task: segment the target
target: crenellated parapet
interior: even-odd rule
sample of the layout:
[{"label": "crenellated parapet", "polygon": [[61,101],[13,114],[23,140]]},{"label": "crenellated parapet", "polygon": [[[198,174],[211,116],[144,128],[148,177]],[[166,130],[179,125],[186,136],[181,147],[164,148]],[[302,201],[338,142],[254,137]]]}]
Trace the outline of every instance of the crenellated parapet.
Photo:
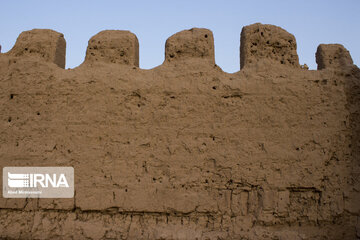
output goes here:
[{"label": "crenellated parapet", "polygon": [[316,62],[318,65],[318,70],[324,69],[339,68],[346,66],[350,66],[353,65],[353,62],[349,52],[345,47],[340,44],[320,44],[317,49],[316,56]]},{"label": "crenellated parapet", "polygon": [[297,52],[297,46],[295,37],[283,29],[279,27],[272,25],[256,23],[243,28],[241,34],[240,57],[240,63],[241,69],[247,66],[255,65],[259,60],[267,59],[272,61],[272,62],[295,67],[300,67]]},{"label": "crenellated parapet", "polygon": [[20,57],[29,56],[33,56],[38,57],[46,62],[50,62],[54,63],[60,67],[65,68],[66,42],[63,34],[52,30],[46,29],[32,29],[34,30],[26,31],[22,32],[17,39],[14,47],[6,54],[10,56]]},{"label": "crenellated parapet", "polygon": [[89,40],[87,49],[86,53],[85,62],[95,62],[114,63],[118,64],[135,66],[139,67],[139,44],[136,35],[129,31],[111,30],[105,30],[107,31],[102,31],[94,36]]},{"label": "crenellated parapet", "polygon": [[[240,68],[255,66],[259,63],[267,66],[272,64],[295,68],[300,68],[299,59],[297,52],[297,44],[294,35],[281,28],[273,25],[257,23],[243,27],[241,32],[240,51]],[[89,40],[85,58],[85,63],[91,63],[100,62],[104,63],[126,65],[139,67],[139,43],[136,35],[129,31],[115,30],[106,30],[98,33]],[[214,38],[213,34],[210,30],[202,28],[192,28],[192,29],[181,31],[169,37],[165,44],[165,59],[164,63],[174,63],[187,62],[195,60],[213,65],[215,64]],[[63,69],[65,66],[65,61],[66,43],[63,34],[47,29],[34,29],[20,34],[15,45],[6,55],[17,57],[33,56],[48,62],[53,62]],[[353,64],[353,62],[349,52],[341,44],[320,44],[316,53],[316,61],[318,65],[318,70],[325,69],[334,69]]]},{"label": "crenellated parapet", "polygon": [[188,59],[193,59],[195,58],[207,61],[211,64],[215,64],[214,44],[214,40],[212,32],[210,30],[201,28],[193,28],[189,30],[185,30],[175,34],[167,39],[165,46],[165,62],[185,61]]}]

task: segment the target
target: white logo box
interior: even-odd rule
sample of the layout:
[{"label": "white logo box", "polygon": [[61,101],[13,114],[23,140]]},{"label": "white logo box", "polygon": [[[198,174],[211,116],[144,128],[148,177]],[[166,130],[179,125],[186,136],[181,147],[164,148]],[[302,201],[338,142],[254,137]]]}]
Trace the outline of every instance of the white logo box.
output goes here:
[{"label": "white logo box", "polygon": [[74,167],[3,167],[3,197],[6,198],[73,198],[74,194]]}]

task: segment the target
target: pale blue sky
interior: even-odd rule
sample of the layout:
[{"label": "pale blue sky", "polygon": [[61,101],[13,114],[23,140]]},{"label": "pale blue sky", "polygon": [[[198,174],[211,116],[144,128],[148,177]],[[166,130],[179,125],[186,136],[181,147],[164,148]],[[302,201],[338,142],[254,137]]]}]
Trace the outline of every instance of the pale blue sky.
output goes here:
[{"label": "pale blue sky", "polygon": [[300,64],[307,63],[311,69],[316,69],[315,54],[317,46],[321,43],[341,43],[350,51],[355,64],[360,65],[360,33],[359,29],[360,19],[360,0],[345,0],[271,1],[260,0],[254,1],[225,1],[197,0],[165,1],[74,1],[36,1],[1,1],[0,28],[0,42],[3,52],[10,50],[14,44],[18,35],[23,31],[35,28],[48,28],[63,33],[67,42],[66,68],[73,68],[83,63],[88,40],[99,31],[110,29],[129,30],[138,36],[140,47],[140,67],[146,69],[152,68],[161,64],[164,59],[164,47],[166,39],[176,32],[194,27],[204,27],[213,31],[215,40],[215,54],[216,62],[225,72],[235,72],[239,70],[239,55],[240,33],[243,26],[258,22],[277,25],[294,34],[297,40]]}]

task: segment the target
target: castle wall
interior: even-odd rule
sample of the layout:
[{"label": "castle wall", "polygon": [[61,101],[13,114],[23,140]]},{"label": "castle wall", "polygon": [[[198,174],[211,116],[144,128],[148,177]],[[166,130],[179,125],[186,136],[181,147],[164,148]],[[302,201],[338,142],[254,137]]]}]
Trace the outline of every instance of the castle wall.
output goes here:
[{"label": "castle wall", "polygon": [[224,73],[215,63],[213,36],[209,29],[197,29],[185,30],[170,37],[166,43],[164,64],[151,70],[139,69],[138,41],[135,35],[126,31],[103,31],[90,39],[84,63],[75,69],[65,70],[65,41],[62,35],[50,30],[32,30],[21,34],[12,50],[0,55],[0,166],[73,166],[75,170],[75,197],[71,199],[12,199],[0,198],[0,238],[69,239],[312,239],[355,239],[360,236],[359,125],[360,71],[352,62],[349,52],[341,45],[320,45],[316,54],[319,70],[310,71],[300,68],[296,51],[296,39],[278,26],[256,24],[244,27],[241,36],[241,71],[233,74]]}]

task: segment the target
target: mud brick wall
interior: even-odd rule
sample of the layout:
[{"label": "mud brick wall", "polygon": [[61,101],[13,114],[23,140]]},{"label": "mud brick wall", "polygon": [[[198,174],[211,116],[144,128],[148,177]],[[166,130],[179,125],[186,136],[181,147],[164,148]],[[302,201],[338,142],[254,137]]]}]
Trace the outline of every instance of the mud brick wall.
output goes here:
[{"label": "mud brick wall", "polygon": [[103,31],[90,39],[84,63],[77,68],[65,70],[65,41],[62,34],[49,30],[33,30],[21,33],[12,51],[0,55],[0,166],[73,166],[75,170],[75,197],[71,199],[12,199],[0,198],[0,238],[13,239],[356,239],[360,237],[360,114],[360,70],[352,62],[350,54],[342,45],[321,44],[315,56],[320,70],[308,70],[300,68],[297,54],[295,37],[281,28],[270,25],[254,24],[243,28],[240,45],[241,71],[231,74],[223,72],[215,63],[213,35],[210,30],[194,28],[177,33],[166,40],[164,64],[149,70],[140,69],[137,37],[128,31]]}]

